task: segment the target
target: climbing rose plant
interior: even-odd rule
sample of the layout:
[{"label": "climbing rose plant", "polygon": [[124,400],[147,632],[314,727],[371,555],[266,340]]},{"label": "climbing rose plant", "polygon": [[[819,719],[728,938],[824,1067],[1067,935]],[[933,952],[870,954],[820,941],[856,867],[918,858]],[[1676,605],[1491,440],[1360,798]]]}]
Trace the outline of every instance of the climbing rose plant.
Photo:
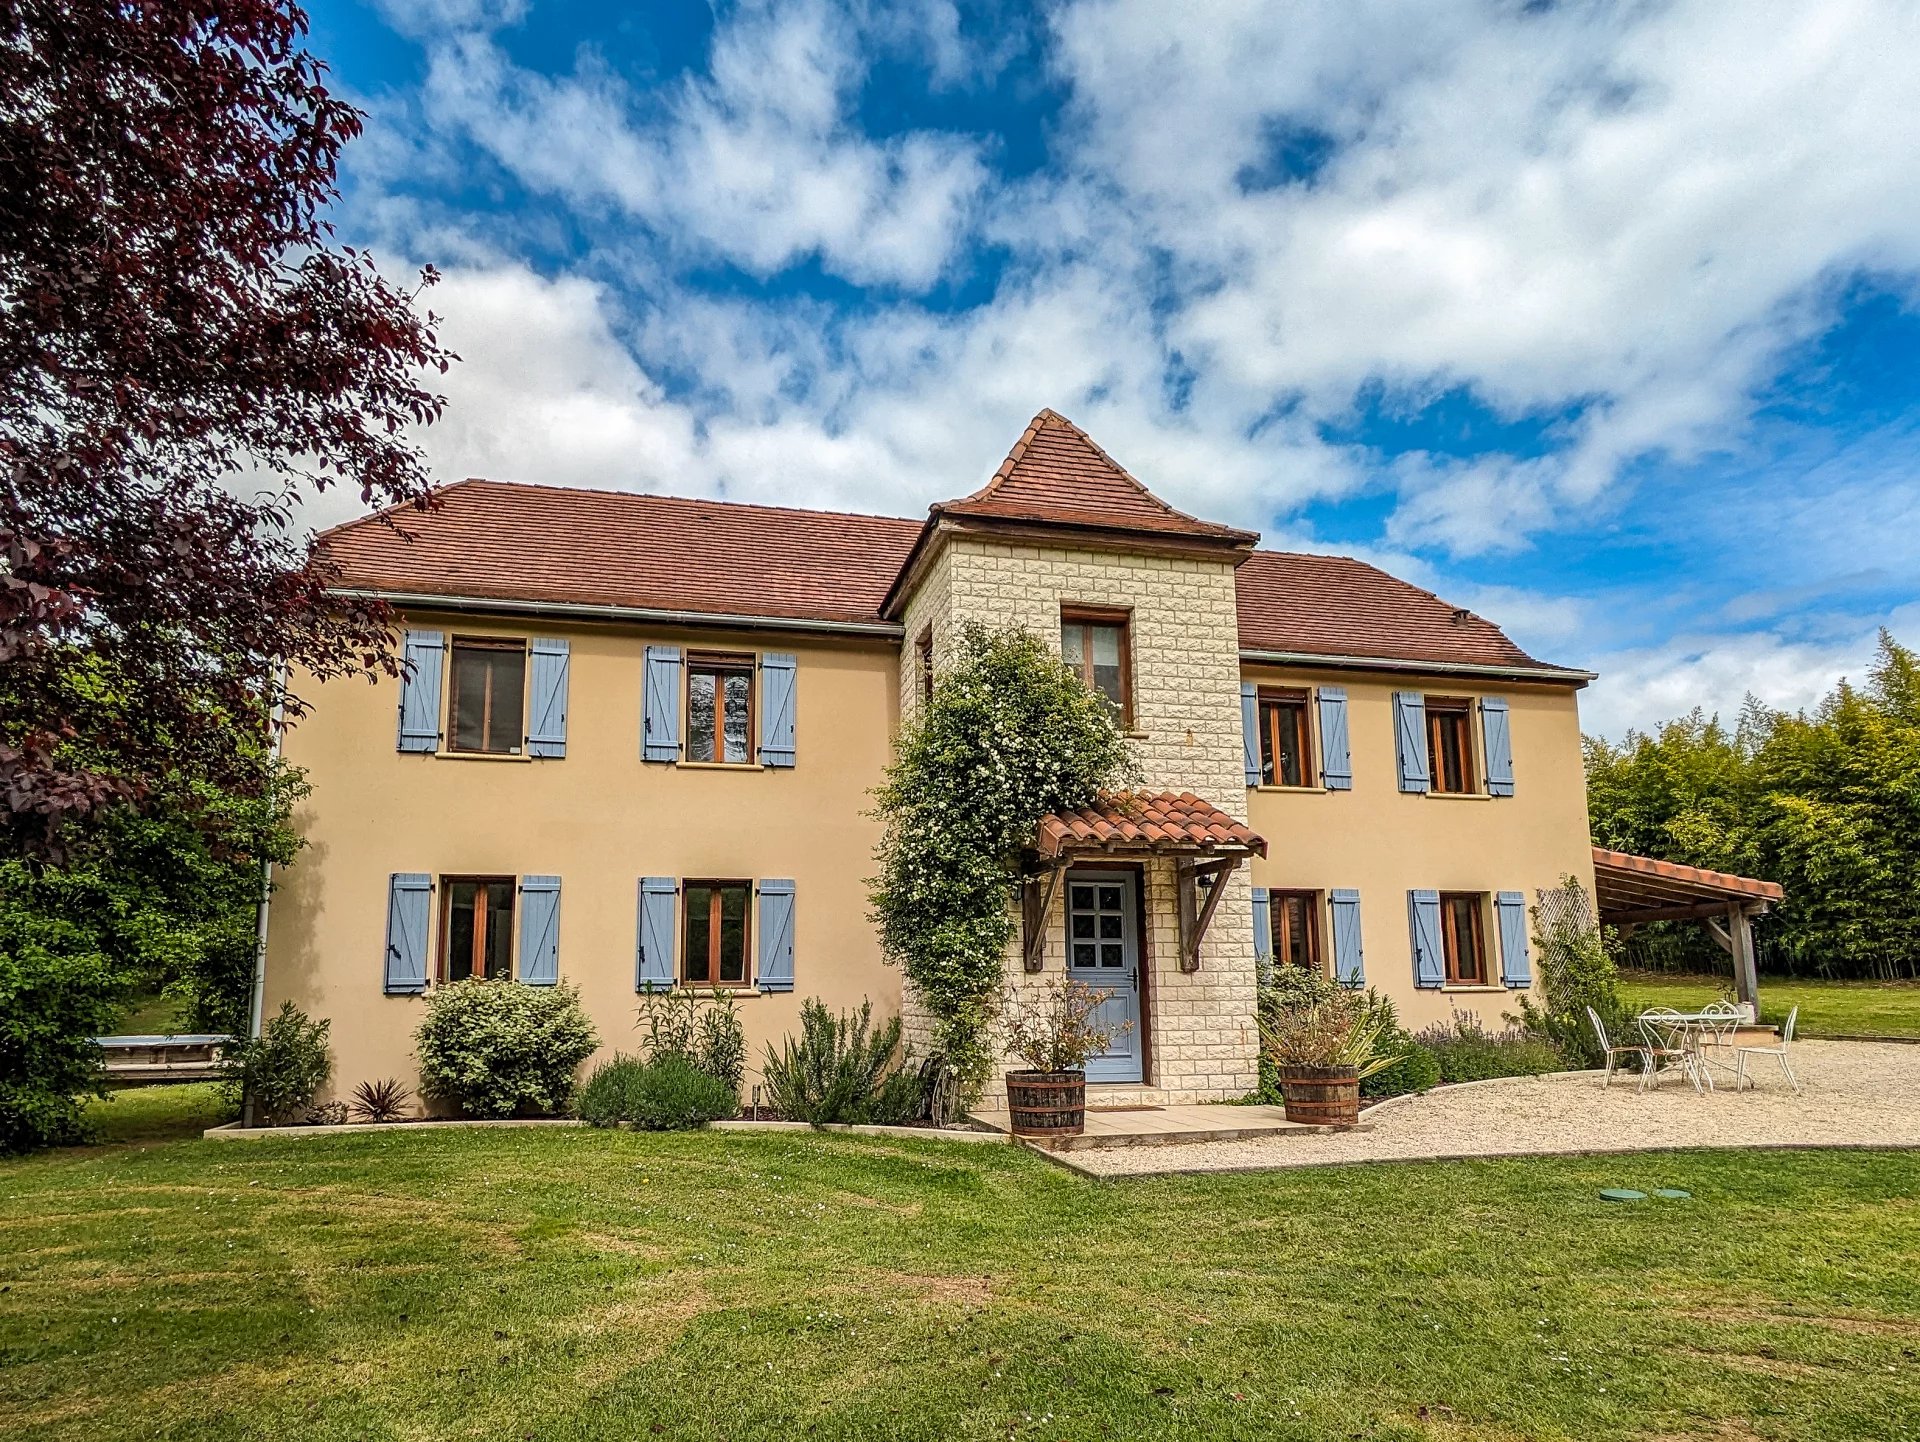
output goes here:
[{"label": "climbing rose plant", "polygon": [[880,873],[870,881],[873,916],[886,955],[900,966],[933,1018],[936,1046],[952,1068],[963,1098],[972,1098],[993,1069],[990,1041],[1015,921],[1012,907],[1021,852],[1045,814],[1087,806],[1101,790],[1131,782],[1136,770],[1108,701],[1092,691],[1031,632],[1017,627],[994,630],[972,621],[960,628],[930,700],[907,720],[875,812],[886,828],[876,854]]}]

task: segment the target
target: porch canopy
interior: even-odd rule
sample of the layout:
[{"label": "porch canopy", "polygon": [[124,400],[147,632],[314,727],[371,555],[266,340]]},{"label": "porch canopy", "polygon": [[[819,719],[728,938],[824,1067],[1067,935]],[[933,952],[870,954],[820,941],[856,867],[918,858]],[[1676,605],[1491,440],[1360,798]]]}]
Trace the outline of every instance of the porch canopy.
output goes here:
[{"label": "porch canopy", "polygon": [[1200,968],[1200,947],[1224,889],[1220,882],[1251,856],[1267,856],[1267,841],[1228,813],[1191,793],[1104,792],[1091,807],[1044,816],[1036,826],[1023,885],[1023,952],[1026,971],[1040,971],[1046,919],[1066,870],[1077,863],[1167,857],[1174,862],[1179,926],[1181,970],[1191,972]]},{"label": "porch canopy", "polygon": [[1697,919],[1707,926],[1716,943],[1732,957],[1737,999],[1757,1007],[1757,979],[1751,922],[1785,897],[1783,888],[1776,883],[1595,847],[1593,851],[1597,907],[1601,924],[1625,928],[1645,922]]}]

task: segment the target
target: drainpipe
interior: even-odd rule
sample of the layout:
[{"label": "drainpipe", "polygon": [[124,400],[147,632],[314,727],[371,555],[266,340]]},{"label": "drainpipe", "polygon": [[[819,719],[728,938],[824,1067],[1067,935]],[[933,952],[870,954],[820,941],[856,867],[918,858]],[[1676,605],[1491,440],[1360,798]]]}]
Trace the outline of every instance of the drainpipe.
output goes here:
[{"label": "drainpipe", "polygon": [[[256,951],[248,1033],[249,1039],[259,1039],[263,1028],[266,979],[266,962],[273,863],[268,859],[262,859],[261,896],[257,906]],[[284,712],[282,701],[276,698],[270,721],[270,759],[277,761],[281,754],[281,728]],[[254,1103],[252,1095],[243,1098],[242,1126],[251,1127],[254,1123]],[[280,668],[280,688],[283,693],[288,677],[288,669],[284,663]]]}]

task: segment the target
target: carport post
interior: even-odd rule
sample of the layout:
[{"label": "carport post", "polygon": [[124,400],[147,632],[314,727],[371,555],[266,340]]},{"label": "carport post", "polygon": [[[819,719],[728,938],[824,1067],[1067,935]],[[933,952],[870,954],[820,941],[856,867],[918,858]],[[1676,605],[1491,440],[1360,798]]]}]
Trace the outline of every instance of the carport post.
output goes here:
[{"label": "carport post", "polygon": [[1728,906],[1727,924],[1737,1000],[1753,1008],[1753,1018],[1758,1020],[1757,974],[1751,915],[1743,905],[1735,903]]}]

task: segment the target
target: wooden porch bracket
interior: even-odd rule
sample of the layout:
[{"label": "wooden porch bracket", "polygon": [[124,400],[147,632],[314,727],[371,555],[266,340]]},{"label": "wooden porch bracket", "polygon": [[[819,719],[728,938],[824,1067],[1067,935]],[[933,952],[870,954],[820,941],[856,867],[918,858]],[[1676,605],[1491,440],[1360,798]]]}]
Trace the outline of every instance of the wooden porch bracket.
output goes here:
[{"label": "wooden porch bracket", "polygon": [[[1224,879],[1242,864],[1237,856],[1201,864],[1181,863],[1176,871],[1177,909],[1179,925],[1179,968],[1184,973],[1196,972],[1200,967],[1200,949],[1214,913],[1225,890]],[[1199,879],[1209,875],[1215,879],[1202,906],[1198,899]]]},{"label": "wooden porch bracket", "polygon": [[1063,861],[1050,867],[1044,875],[1031,875],[1024,880],[1022,891],[1023,926],[1023,966],[1026,973],[1039,973],[1042,969],[1044,944],[1046,932],[1045,923],[1068,866]]}]

